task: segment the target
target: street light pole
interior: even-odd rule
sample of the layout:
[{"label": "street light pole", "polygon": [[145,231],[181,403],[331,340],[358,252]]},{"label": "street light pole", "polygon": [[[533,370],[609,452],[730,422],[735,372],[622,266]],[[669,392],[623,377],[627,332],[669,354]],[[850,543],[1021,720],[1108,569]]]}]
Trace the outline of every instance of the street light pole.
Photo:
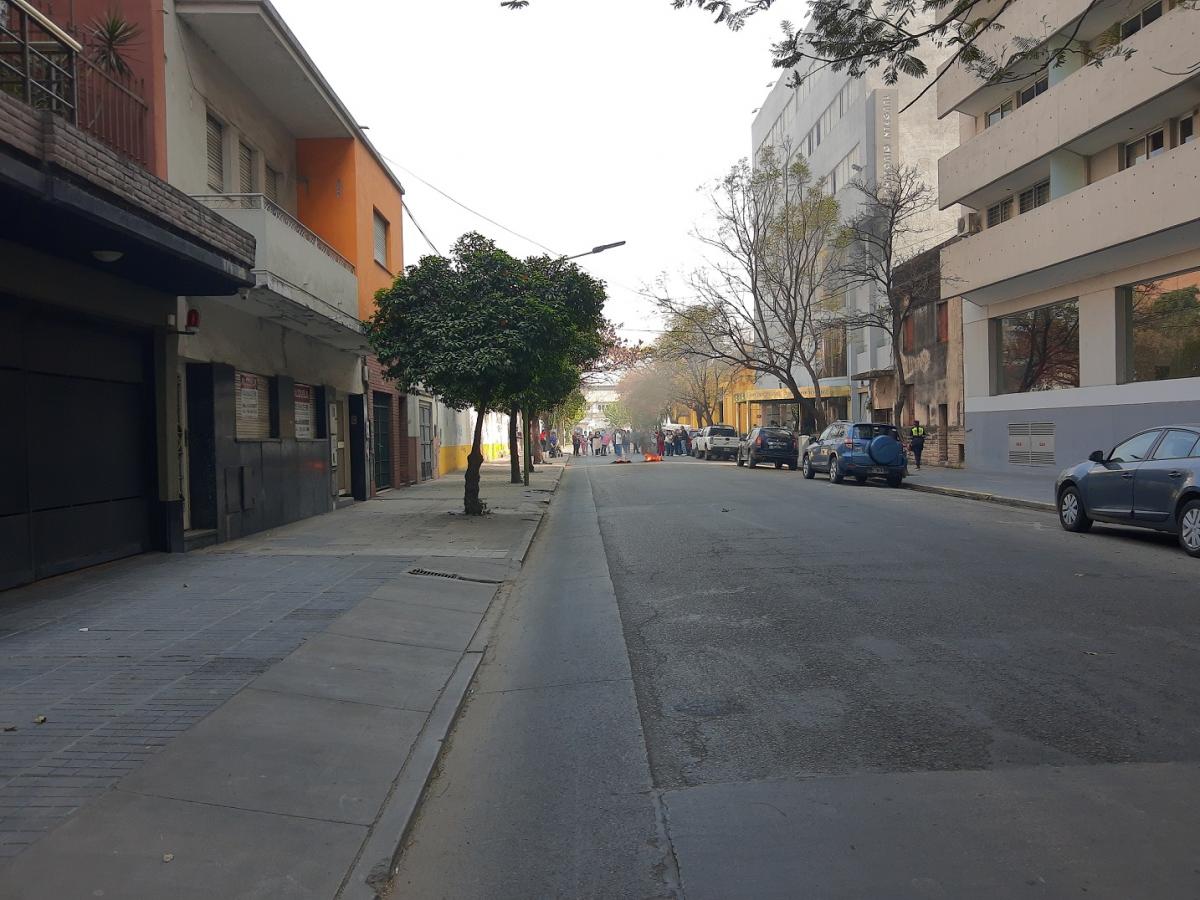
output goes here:
[{"label": "street light pole", "polygon": [[606,250],[611,249],[625,245],[626,241],[622,240],[617,242],[596,246],[590,250],[576,255],[564,257],[564,261],[575,259],[585,256],[600,253]]}]

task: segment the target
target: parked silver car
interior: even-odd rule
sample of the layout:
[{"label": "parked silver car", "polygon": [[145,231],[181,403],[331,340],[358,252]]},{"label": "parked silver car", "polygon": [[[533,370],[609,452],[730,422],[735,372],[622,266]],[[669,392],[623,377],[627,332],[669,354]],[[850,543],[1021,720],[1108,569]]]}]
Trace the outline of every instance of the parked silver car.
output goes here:
[{"label": "parked silver car", "polygon": [[1192,556],[1200,558],[1200,424],[1164,426],[1143,431],[1118,444],[1111,452],[1094,451],[1087,461],[1061,472],[1056,484],[1056,497],[1060,523],[1067,531],[1086,532],[1095,521],[1149,528],[1176,534],[1184,550]]}]

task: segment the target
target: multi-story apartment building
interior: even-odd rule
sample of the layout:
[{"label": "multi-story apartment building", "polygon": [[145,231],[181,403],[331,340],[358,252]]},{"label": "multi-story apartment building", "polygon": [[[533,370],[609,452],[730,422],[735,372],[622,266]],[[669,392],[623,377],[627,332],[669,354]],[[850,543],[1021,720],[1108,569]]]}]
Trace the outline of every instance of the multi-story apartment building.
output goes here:
[{"label": "multi-story apartment building", "polygon": [[[1200,13],[1180,3],[1067,0],[1016,0],[1003,15],[1004,31],[982,36],[980,49],[992,54],[1021,35],[1051,50],[1071,42],[1063,64],[1017,70],[1015,81],[989,85],[957,65],[943,73],[937,87],[938,114],[961,123],[961,143],[939,161],[940,206],[948,211],[962,205],[964,239],[943,252],[944,293],[964,297],[966,405],[970,429],[969,464],[985,467],[1056,465],[1078,460],[1141,427],[1163,422],[1200,420],[1200,144],[1195,139],[1200,88]],[[1102,67],[1087,64],[1087,55],[1119,42],[1133,55],[1108,59]]]},{"label": "multi-story apartment building", "polygon": [[5,0],[0,9],[0,304],[0,589],[147,550],[182,550],[178,404],[176,400],[177,332],[185,327],[176,298],[180,295],[232,296],[256,283],[254,236],[155,176],[147,104],[132,81],[118,78],[91,62],[80,40],[25,0]]},{"label": "multi-story apartment building", "polygon": [[[849,186],[853,178],[876,178],[889,167],[914,166],[928,185],[936,185],[938,159],[957,145],[957,123],[939,120],[932,90],[917,99],[926,82],[905,77],[893,86],[885,85],[877,72],[856,78],[821,67],[804,79],[799,89],[789,88],[790,72],[779,79],[757,113],[752,128],[752,145],[755,158],[768,146],[804,156],[815,178],[825,178],[825,189],[839,202],[844,220],[861,209],[862,194]],[[821,350],[822,376],[820,383],[828,417],[870,418],[872,402],[868,374],[891,367],[890,337],[879,328],[827,331]],[[800,409],[787,401],[791,394],[778,383],[761,377],[755,390],[746,392],[744,402],[754,405],[763,422],[792,423],[809,432],[812,423],[802,420]],[[957,213],[932,208],[917,226],[921,232],[911,252],[938,244],[955,234]],[[864,287],[844,298],[853,309],[864,310],[878,306],[878,300]],[[944,58],[944,51],[931,52],[925,63],[934,69]],[[806,372],[797,371],[798,380],[806,386],[811,382]]]}]

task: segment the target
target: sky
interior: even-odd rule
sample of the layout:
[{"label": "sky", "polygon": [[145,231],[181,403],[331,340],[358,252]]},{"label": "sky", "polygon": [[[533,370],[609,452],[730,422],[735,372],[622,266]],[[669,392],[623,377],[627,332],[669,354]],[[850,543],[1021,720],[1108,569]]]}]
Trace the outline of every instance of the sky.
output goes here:
[{"label": "sky", "polygon": [[[697,188],[723,175],[733,163],[749,154],[752,115],[781,73],[771,67],[769,46],[777,37],[782,11],[757,15],[737,34],[695,9],[675,11],[668,0],[534,0],[526,10],[510,11],[491,0],[274,0],[276,7],[405,186],[407,205],[439,253],[446,253],[459,234],[476,229],[516,256],[540,253],[573,254],[622,239],[627,245],[578,261],[609,286],[608,314],[629,340],[653,340],[659,322],[648,299],[636,293],[665,273],[675,276],[703,265],[702,250],[690,233],[705,214],[709,201]],[[405,262],[410,265],[432,250],[409,220],[404,221]],[[511,234],[452,203],[420,179],[525,238]],[[779,4],[797,15],[800,0]]]}]

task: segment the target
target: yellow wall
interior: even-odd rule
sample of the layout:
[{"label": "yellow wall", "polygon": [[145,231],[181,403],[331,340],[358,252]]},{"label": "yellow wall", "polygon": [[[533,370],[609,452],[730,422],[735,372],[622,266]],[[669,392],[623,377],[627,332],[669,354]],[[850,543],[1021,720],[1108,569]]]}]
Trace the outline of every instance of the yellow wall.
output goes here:
[{"label": "yellow wall", "polygon": [[[467,467],[467,459],[472,446],[468,445],[442,446],[439,450],[438,471],[440,475],[444,475],[463,470]],[[485,461],[490,461],[507,457],[508,449],[507,445],[503,443],[483,444],[482,449]]]}]

